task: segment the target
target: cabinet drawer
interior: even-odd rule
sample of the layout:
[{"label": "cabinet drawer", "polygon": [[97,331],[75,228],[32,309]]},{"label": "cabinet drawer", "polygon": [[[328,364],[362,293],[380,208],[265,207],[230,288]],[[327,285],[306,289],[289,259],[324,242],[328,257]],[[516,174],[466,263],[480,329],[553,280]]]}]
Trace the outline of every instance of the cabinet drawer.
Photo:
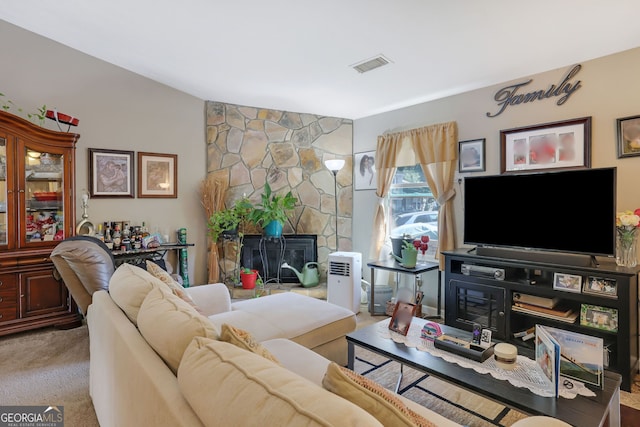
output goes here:
[{"label": "cabinet drawer", "polygon": [[9,307],[5,308],[4,307],[0,305],[0,323],[6,321],[13,320],[17,318],[17,305],[16,307],[15,303],[13,308]]},{"label": "cabinet drawer", "polygon": [[4,292],[11,291],[15,291],[16,289],[16,275],[14,274],[0,274],[0,295]]},{"label": "cabinet drawer", "polygon": [[13,291],[0,291],[0,309],[17,306],[17,294],[15,290]]}]

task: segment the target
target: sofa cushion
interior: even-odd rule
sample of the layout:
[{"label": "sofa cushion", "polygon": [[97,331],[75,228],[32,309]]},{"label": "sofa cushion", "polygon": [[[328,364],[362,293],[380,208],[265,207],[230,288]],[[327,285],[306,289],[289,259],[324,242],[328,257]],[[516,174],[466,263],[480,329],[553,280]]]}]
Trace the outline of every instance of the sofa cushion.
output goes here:
[{"label": "sofa cushion", "polygon": [[286,292],[238,302],[232,304],[232,312],[209,317],[216,324],[228,323],[251,332],[256,339],[261,342],[268,339],[281,338],[288,338],[308,348],[313,348],[341,337],[354,330],[356,326],[355,315],[348,309],[314,298],[298,294],[294,292]]},{"label": "sofa cushion", "polygon": [[287,425],[304,426],[381,426],[379,422],[360,408],[289,371],[255,354],[243,350],[229,343],[197,337],[193,340],[185,352],[177,374],[180,388],[186,399],[205,425],[218,425],[225,426],[248,425],[283,426]]},{"label": "sofa cushion", "polygon": [[325,388],[359,406],[374,416],[385,426],[415,426],[434,427],[434,424],[407,407],[397,395],[371,380],[346,368],[340,366],[332,362],[328,367],[323,382]]},{"label": "sofa cushion", "polygon": [[186,291],[184,287],[172,278],[170,274],[153,261],[146,260],[146,271],[156,278],[163,282],[170,289],[172,293],[191,305],[201,314],[202,313],[197,306],[191,297]]},{"label": "sofa cushion", "polygon": [[211,322],[205,317],[196,312],[194,308],[164,288],[156,287],[149,292],[141,305],[138,316],[138,327],[143,337],[175,374],[177,370],[185,350],[195,336],[217,339],[218,333]]},{"label": "sofa cushion", "polygon": [[132,323],[137,324],[138,313],[141,305],[148,293],[156,286],[164,287],[165,285],[146,271],[140,268],[127,263],[124,263],[118,267],[112,276],[109,282],[109,292],[113,300],[123,311]]},{"label": "sofa cushion", "polygon": [[238,347],[254,353],[274,362],[279,364],[279,361],[268,350],[255,340],[249,332],[225,323],[221,326],[220,340],[223,341],[228,342]]}]

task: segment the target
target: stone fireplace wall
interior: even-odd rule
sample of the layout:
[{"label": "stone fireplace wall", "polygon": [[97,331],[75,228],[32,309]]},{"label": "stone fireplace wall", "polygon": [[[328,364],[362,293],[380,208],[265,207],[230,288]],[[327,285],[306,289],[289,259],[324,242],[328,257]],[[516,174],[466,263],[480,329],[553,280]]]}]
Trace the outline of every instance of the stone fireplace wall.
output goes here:
[{"label": "stone fireplace wall", "polygon": [[327,255],[336,250],[334,177],[324,164],[324,160],[338,158],[345,160],[345,165],[337,175],[338,224],[339,250],[350,251],[352,247],[352,204],[353,188],[352,184],[353,126],[352,120],[299,113],[258,108],[208,101],[206,105],[207,159],[207,173],[222,170],[228,171],[229,187],[225,200],[228,207],[244,195],[258,203],[267,180],[274,192],[283,193],[291,190],[298,202],[295,212],[283,229],[285,234],[318,234],[318,260],[325,274]]}]

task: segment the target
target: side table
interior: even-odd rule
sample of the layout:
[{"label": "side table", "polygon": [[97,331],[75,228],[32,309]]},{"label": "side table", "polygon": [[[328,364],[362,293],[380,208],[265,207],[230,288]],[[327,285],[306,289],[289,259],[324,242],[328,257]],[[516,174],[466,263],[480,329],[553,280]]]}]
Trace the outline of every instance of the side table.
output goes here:
[{"label": "side table", "polygon": [[[396,273],[397,277],[401,274],[409,274],[414,276],[414,299],[417,292],[418,284],[421,280],[421,275],[426,272],[438,269],[440,264],[436,262],[418,262],[415,268],[406,268],[396,261],[391,259],[387,260],[381,261],[371,261],[366,264],[371,270],[371,288],[370,297],[371,301],[370,308],[370,314],[375,316],[375,270],[378,269],[390,271]],[[441,311],[441,296],[440,273],[438,270],[437,308],[437,316],[440,317]]]}]

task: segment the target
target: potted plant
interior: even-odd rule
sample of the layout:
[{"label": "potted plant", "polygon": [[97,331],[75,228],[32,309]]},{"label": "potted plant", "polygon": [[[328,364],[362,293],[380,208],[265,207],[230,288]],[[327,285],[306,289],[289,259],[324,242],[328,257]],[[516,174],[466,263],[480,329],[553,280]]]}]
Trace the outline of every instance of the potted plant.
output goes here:
[{"label": "potted plant", "polygon": [[287,213],[293,210],[298,199],[292,195],[291,190],[284,195],[273,194],[269,184],[265,183],[264,191],[261,197],[261,201],[251,212],[249,216],[252,222],[262,226],[267,237],[280,237],[282,233],[283,224],[288,220]]},{"label": "potted plant", "polygon": [[240,269],[240,280],[242,284],[242,289],[254,289],[259,276],[258,270],[246,268],[245,266]]}]

